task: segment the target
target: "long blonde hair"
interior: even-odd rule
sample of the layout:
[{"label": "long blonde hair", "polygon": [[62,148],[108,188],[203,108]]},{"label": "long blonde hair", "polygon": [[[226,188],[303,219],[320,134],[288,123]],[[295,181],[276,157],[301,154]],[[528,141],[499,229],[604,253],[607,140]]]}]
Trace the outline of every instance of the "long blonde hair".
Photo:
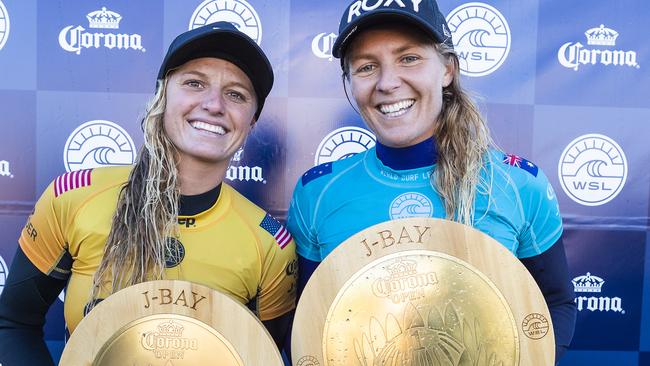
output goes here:
[{"label": "long blonde hair", "polygon": [[[481,193],[489,194],[491,188],[488,182],[481,180],[481,171],[491,166],[487,162],[489,149],[493,144],[487,125],[478,108],[464,89],[460,86],[460,69],[458,56],[452,48],[443,43],[436,43],[430,38],[419,32],[415,35],[427,44],[433,45],[446,64],[452,63],[453,69],[453,78],[450,84],[442,90],[442,108],[435,125],[433,138],[437,146],[437,167],[431,177],[431,184],[441,197],[444,206],[447,219],[470,225],[474,223],[474,204],[477,190],[481,188]],[[347,51],[342,62],[345,88],[345,79],[350,80],[349,65],[346,61]],[[404,29],[409,29],[402,25],[391,24]],[[378,26],[380,27],[390,27],[391,23]]]},{"label": "long blonde hair", "polygon": [[94,276],[90,307],[94,305],[101,293],[111,294],[125,287],[150,280],[163,278],[166,256],[177,254],[170,246],[169,236],[177,234],[178,205],[180,194],[178,179],[176,148],[164,131],[163,119],[166,105],[166,95],[167,77],[158,85],[155,95],[149,103],[142,124],[144,135],[144,145],[137,157],[135,165],[120,193],[101,262]]}]

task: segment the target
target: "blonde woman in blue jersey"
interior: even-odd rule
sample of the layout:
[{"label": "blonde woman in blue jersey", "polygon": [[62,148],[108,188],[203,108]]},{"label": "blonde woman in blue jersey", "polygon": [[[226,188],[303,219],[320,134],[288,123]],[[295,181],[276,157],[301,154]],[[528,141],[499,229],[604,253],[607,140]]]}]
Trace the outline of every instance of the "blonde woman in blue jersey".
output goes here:
[{"label": "blonde woman in blue jersey", "polygon": [[43,338],[42,329],[46,312],[62,289],[66,287],[65,314],[67,329],[72,333],[83,316],[98,302],[122,288],[153,279],[182,279],[221,290],[248,306],[258,315],[279,345],[284,339],[295,303],[296,258],[292,237],[276,220],[223,182],[230,161],[255,124],[273,84],[273,72],[267,58],[254,41],[227,22],[218,22],[180,34],[171,44],[159,71],[156,92],[142,123],[145,141],[134,166],[101,168],[67,173],[55,179],[41,196],[21,235],[18,249],[0,300],[0,365],[53,365]]},{"label": "blonde woman in blue jersey", "polygon": [[487,127],[477,108],[460,85],[459,62],[446,21],[434,0],[373,2],[373,6],[358,0],[351,3],[343,14],[333,52],[334,56],[341,59],[344,82],[349,84],[352,96],[364,121],[377,137],[377,147],[344,160],[318,166],[306,172],[296,185],[289,212],[288,227],[296,240],[300,271],[299,292],[319,263],[342,241],[364,228],[387,220],[409,217],[437,217],[457,221],[474,227],[495,238],[523,262],[538,283],[549,306],[555,330],[557,358],[567,349],[573,335],[576,313],[562,238],[562,222],[553,190],[543,172],[531,162],[516,155],[505,154],[493,148]]}]

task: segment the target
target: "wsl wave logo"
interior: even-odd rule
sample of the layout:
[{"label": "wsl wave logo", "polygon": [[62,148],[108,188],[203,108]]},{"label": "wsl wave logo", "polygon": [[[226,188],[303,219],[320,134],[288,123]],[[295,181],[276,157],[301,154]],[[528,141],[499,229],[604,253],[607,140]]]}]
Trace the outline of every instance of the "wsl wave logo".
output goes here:
[{"label": "wsl wave logo", "polygon": [[[641,68],[637,61],[637,52],[630,50],[611,50],[607,48],[601,49],[590,47],[586,47],[579,42],[569,42],[562,45],[558,51],[557,57],[560,64],[565,67],[577,71],[581,65],[594,65],[598,64],[606,66],[626,66],[638,69]],[[612,29],[608,28],[601,24],[600,27],[591,28],[584,33],[587,40],[587,45],[599,47],[615,47],[619,33]]]},{"label": "wsl wave logo", "polygon": [[9,16],[7,10],[1,0],[0,3],[0,50],[3,48],[8,38],[10,29],[10,21]]},{"label": "wsl wave logo", "polygon": [[250,4],[243,0],[205,0],[195,10],[189,22],[189,30],[194,29],[209,24],[220,21],[224,21],[232,23],[239,30],[247,35],[259,45],[262,39],[262,28],[259,16],[255,10]]},{"label": "wsl wave logo", "polygon": [[626,181],[627,175],[627,161],[623,149],[613,140],[606,136],[598,134],[587,134],[577,138],[568,145],[562,153],[558,167],[558,176],[564,191],[573,201],[586,206],[596,206],[605,204],[615,198],[621,191]]},{"label": "wsl wave logo", "polygon": [[127,132],[120,126],[110,121],[102,120],[92,120],[83,124],[73,131],[68,138],[65,145],[63,156],[66,169],[69,172],[84,169],[88,169],[105,166],[124,165],[131,165],[135,161],[136,153],[135,145]]},{"label": "wsl wave logo", "polygon": [[128,49],[146,52],[142,45],[142,35],[135,33],[131,34],[123,33],[112,33],[112,31],[119,29],[120,23],[122,19],[121,15],[104,7],[100,10],[94,11],[87,15],[88,24],[89,28],[109,31],[109,33],[99,32],[86,32],[85,28],[81,26],[67,26],[60,31],[58,39],[60,46],[66,51],[80,55],[82,48],[88,49],[91,48],[97,49],[101,47],[109,49],[130,50]]},{"label": "wsl wave logo", "polygon": [[5,177],[14,178],[14,176],[11,172],[10,165],[9,161],[5,160],[1,160],[0,163],[0,176]]},{"label": "wsl wave logo", "polygon": [[375,146],[376,142],[376,137],[370,132],[362,128],[351,126],[346,126],[337,129],[328,134],[320,143],[317,149],[314,162],[315,166],[321,165],[321,164],[345,159],[358,153],[368,150]]},{"label": "wsl wave logo", "polygon": [[622,304],[622,299],[619,297],[611,297],[595,295],[596,296],[587,296],[589,295],[600,294],[605,281],[600,277],[591,274],[587,271],[586,275],[582,275],[574,278],[572,281],[576,295],[575,301],[578,311],[588,310],[592,312],[613,312],[623,314],[625,314]]},{"label": "wsl wave logo", "polygon": [[312,51],[314,55],[320,58],[324,59],[333,60],[333,55],[332,53],[333,49],[333,45],[337,37],[337,35],[333,33],[329,33],[323,32],[314,37],[311,44]]},{"label": "wsl wave logo", "polygon": [[391,203],[389,210],[389,216],[392,220],[406,218],[424,218],[433,216],[433,205],[430,199],[424,195],[416,192],[407,192],[396,197]]},{"label": "wsl wave logo", "polygon": [[461,74],[473,77],[479,77],[488,75],[497,70],[506,59],[509,53],[511,41],[511,33],[506,19],[495,7],[479,2],[470,2],[462,5],[450,12],[446,19],[451,31],[455,50],[459,57]]},{"label": "wsl wave logo", "polygon": [[4,288],[8,274],[8,268],[2,256],[0,256],[0,293],[1,295]]}]

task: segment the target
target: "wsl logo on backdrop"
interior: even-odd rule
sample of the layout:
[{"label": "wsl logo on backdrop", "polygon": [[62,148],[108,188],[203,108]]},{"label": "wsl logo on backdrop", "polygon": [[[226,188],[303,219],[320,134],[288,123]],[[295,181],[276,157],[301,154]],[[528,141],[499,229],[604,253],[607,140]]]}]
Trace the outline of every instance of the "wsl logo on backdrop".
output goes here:
[{"label": "wsl logo on backdrop", "polygon": [[576,302],[578,311],[588,310],[592,312],[596,311],[601,312],[614,312],[622,314],[626,314],[622,306],[622,299],[619,297],[610,297],[600,296],[605,281],[600,277],[592,275],[587,271],[586,275],[575,277],[572,281],[576,295],[575,304]]},{"label": "wsl logo on backdrop", "polygon": [[627,161],[623,150],[615,141],[606,136],[598,134],[587,134],[577,138],[568,145],[562,153],[558,167],[558,175],[564,191],[575,202],[588,206],[597,206],[609,202],[619,194],[625,184],[627,176]]},{"label": "wsl logo on backdrop", "polygon": [[332,62],[333,56],[332,52],[334,43],[337,37],[337,35],[333,33],[329,33],[323,32],[314,37],[311,44],[312,51],[314,55],[320,58],[327,59]]},{"label": "wsl logo on backdrop", "polygon": [[557,54],[560,64],[565,67],[577,71],[581,65],[592,65],[599,64],[607,66],[622,66],[633,67],[639,69],[640,67],[637,61],[637,52],[630,50],[612,50],[611,48],[615,46],[619,33],[612,29],[608,28],[601,24],[600,27],[591,28],[584,33],[587,40],[587,48],[581,42],[569,42],[562,45]]},{"label": "wsl logo on backdrop", "polygon": [[460,6],[450,12],[446,19],[451,31],[455,49],[460,61],[461,74],[468,76],[477,77],[488,75],[498,69],[506,59],[510,50],[511,38],[511,33],[506,19],[495,7],[479,2],[471,2]]},{"label": "wsl logo on backdrop", "polygon": [[8,268],[2,256],[0,256],[0,294],[1,294],[4,288],[8,274]]},{"label": "wsl logo on backdrop", "polygon": [[243,0],[205,0],[195,10],[189,22],[189,30],[194,29],[204,25],[220,21],[230,22],[242,32],[249,36],[259,45],[262,39],[262,28],[259,16],[255,10],[250,4]]},{"label": "wsl logo on backdrop", "polygon": [[233,181],[238,181],[247,182],[251,181],[260,183],[265,184],[267,183],[263,176],[263,171],[261,167],[257,166],[252,167],[243,165],[239,165],[242,159],[244,148],[240,147],[235,154],[231,162],[238,164],[231,164],[228,168],[226,172],[226,179]]},{"label": "wsl logo on backdrop", "polygon": [[0,3],[0,50],[3,48],[8,38],[10,29],[10,23],[9,16],[7,10],[1,0]]},{"label": "wsl logo on backdrop", "polygon": [[342,160],[356,154],[367,150],[375,146],[376,138],[371,132],[362,128],[351,126],[346,126],[337,129],[328,134],[320,143],[317,149],[314,162],[315,166],[334,161]]},{"label": "wsl logo on backdrop", "polygon": [[87,32],[85,28],[81,26],[67,26],[60,31],[58,39],[60,46],[66,51],[76,53],[78,56],[81,52],[82,48],[88,49],[93,48],[97,49],[101,47],[110,49],[146,51],[142,44],[142,39],[141,34],[115,33],[119,28],[122,16],[114,11],[107,10],[106,6],[101,9],[90,13],[86,16],[89,28],[99,30]]},{"label": "wsl logo on backdrop", "polygon": [[10,165],[9,161],[5,160],[1,160],[0,163],[0,176],[4,177],[13,178],[14,178],[14,176],[11,172]]},{"label": "wsl logo on backdrop", "polygon": [[416,192],[408,192],[400,195],[392,201],[389,210],[389,216],[391,220],[407,218],[421,218],[432,217],[433,213],[433,205],[430,199],[424,195]]},{"label": "wsl logo on backdrop", "polygon": [[124,165],[130,165],[135,161],[136,153],[135,145],[127,132],[120,126],[112,122],[104,120],[93,120],[85,123],[80,126],[71,133],[65,145],[64,152],[64,164],[68,172],[84,169],[88,169],[105,166]]}]

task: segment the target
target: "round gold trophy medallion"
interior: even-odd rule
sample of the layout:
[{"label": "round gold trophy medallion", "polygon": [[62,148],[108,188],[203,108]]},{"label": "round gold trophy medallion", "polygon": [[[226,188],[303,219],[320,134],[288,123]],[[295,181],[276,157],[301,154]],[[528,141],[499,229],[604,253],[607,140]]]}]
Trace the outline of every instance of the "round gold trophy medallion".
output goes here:
[{"label": "round gold trophy medallion", "polygon": [[172,280],[164,280],[141,283],[121,290],[99,303],[76,327],[62,354],[60,365],[87,366],[176,366],[215,365],[232,366],[265,365],[282,366],[283,361],[275,343],[260,321],[246,307],[229,296],[204,286],[184,281]]},{"label": "round gold trophy medallion", "polygon": [[308,364],[337,366],[348,365],[376,366],[383,365],[418,366],[432,365],[469,366],[552,365],[554,360],[554,341],[549,313],[541,293],[525,267],[498,242],[475,229],[445,220],[417,218],[389,221],[369,228],[351,237],[334,250],[317,268],[302,294],[295,317],[292,339],[292,358],[296,365],[309,360]]}]

